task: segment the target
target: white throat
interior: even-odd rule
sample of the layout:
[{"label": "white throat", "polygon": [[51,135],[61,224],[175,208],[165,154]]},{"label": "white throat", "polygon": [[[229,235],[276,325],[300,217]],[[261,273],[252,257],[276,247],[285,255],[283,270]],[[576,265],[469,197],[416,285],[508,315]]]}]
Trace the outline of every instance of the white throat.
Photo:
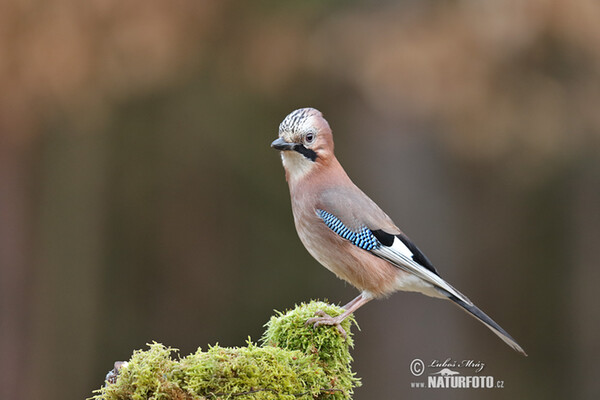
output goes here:
[{"label": "white throat", "polygon": [[294,151],[281,151],[282,162],[284,167],[288,173],[288,178],[290,181],[290,183],[294,183],[298,181],[308,174],[316,164],[314,162],[306,158],[302,155]]}]

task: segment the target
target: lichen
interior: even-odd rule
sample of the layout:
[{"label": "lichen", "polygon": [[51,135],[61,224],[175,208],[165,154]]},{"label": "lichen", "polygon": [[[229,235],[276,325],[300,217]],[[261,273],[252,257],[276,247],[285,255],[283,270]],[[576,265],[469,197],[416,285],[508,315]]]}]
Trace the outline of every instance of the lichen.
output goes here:
[{"label": "lichen", "polygon": [[341,324],[348,334],[344,339],[335,327],[325,326],[314,328],[305,324],[307,319],[314,316],[316,311],[322,310],[332,316],[339,315],[344,309],[321,302],[310,302],[285,313],[277,312],[266,325],[267,329],[258,345],[248,340],[247,346],[230,348],[217,345],[209,347],[207,351],[199,350],[183,358],[172,358],[176,350],[157,343],[149,344],[149,350],[136,350],[130,360],[120,370],[114,383],[107,383],[94,393],[93,400],[177,400],[224,399],[256,400],[293,399],[350,399],[354,388],[361,384],[350,368],[352,358],[349,351],[353,344],[350,328],[354,320],[351,316]]}]

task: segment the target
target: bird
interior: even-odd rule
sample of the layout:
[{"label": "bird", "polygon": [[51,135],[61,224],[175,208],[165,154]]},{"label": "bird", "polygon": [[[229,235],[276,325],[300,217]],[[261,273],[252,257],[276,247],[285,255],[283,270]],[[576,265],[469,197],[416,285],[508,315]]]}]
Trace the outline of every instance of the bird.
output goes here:
[{"label": "bird", "polygon": [[341,314],[334,317],[318,310],[314,318],[309,318],[306,323],[315,327],[326,325],[335,326],[343,337],[347,334],[340,324],[348,316],[373,299],[384,298],[397,291],[417,292],[432,297],[451,301],[482,323],[513,349],[526,356],[522,347],[499,325],[476,306],[464,295],[444,280],[424,253],[404,234],[381,208],[353,183],[334,154],[334,144],[332,130],[320,110],[308,107],[295,110],[285,117],[280,124],[278,137],[270,144],[272,148],[280,151],[286,179],[289,187],[294,224],[300,240],[311,256],[333,273],[358,289],[360,294],[344,306]]}]

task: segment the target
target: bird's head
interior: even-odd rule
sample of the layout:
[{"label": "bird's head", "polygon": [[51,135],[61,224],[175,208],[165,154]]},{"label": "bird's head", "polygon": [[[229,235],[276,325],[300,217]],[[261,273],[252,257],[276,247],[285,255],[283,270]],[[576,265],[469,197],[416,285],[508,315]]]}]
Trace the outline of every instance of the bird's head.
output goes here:
[{"label": "bird's head", "polygon": [[283,164],[287,173],[288,179],[295,180],[303,176],[318,166],[323,166],[328,164],[330,160],[334,158],[334,147],[331,129],[320,111],[313,108],[303,108],[291,112],[281,123],[279,127],[279,137],[271,143],[271,147],[281,151]]}]

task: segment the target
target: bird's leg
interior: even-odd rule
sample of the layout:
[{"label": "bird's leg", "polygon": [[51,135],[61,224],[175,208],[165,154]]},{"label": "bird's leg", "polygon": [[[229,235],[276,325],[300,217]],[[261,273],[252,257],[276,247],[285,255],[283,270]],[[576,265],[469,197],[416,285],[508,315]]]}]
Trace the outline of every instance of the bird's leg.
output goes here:
[{"label": "bird's leg", "polygon": [[359,308],[372,299],[361,294],[344,306],[345,311],[341,314],[333,318],[322,310],[316,312],[317,317],[309,318],[306,322],[307,325],[312,324],[315,328],[322,325],[334,325],[345,339],[347,335],[341,324],[342,321]]},{"label": "bird's leg", "polygon": [[358,301],[363,298],[363,294],[362,293],[360,294],[352,300],[343,306],[343,308],[347,310],[351,307]]}]

